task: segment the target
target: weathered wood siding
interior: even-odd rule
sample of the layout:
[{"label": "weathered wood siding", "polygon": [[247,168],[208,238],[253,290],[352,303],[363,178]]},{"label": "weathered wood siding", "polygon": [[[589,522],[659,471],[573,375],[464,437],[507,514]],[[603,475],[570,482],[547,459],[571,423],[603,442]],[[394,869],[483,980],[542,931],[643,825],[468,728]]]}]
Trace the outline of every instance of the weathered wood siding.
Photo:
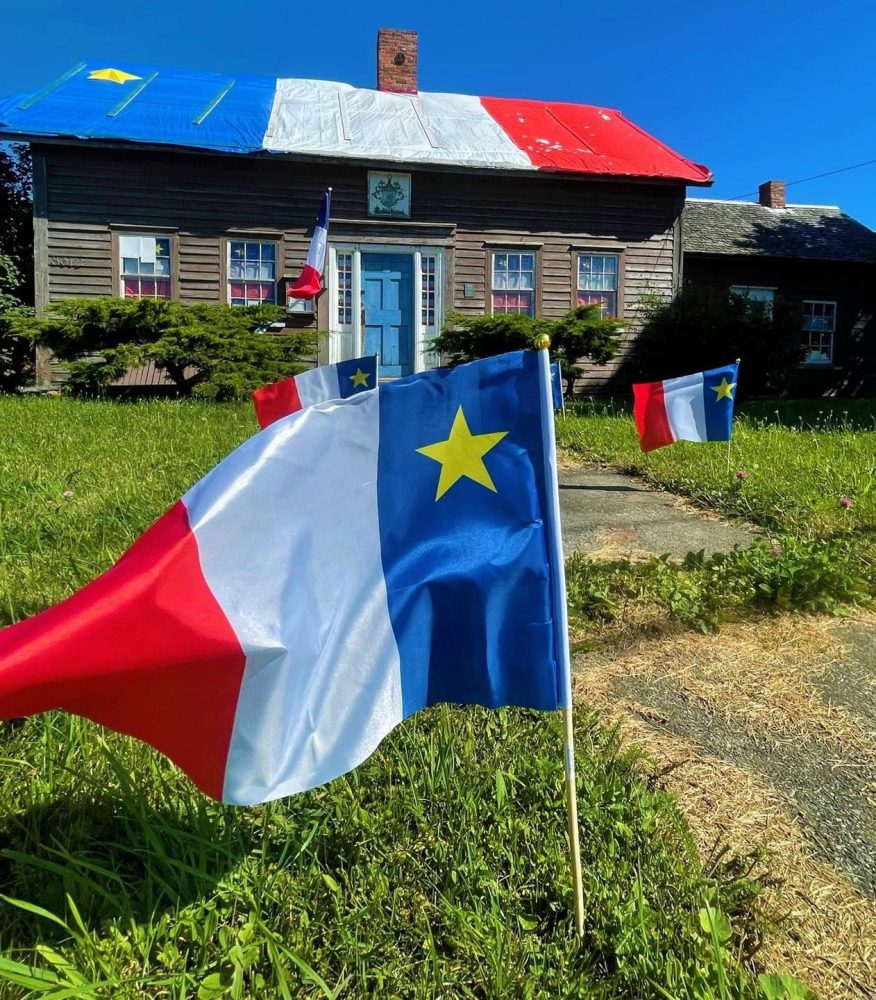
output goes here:
[{"label": "weathered wood siding", "polygon": [[773,288],[777,294],[802,311],[803,300],[836,301],[836,324],[833,364],[826,366],[801,366],[792,392],[802,395],[876,395],[876,264],[769,258],[750,255],[740,256],[691,253],[685,255],[684,270],[685,281],[693,286],[724,296],[735,285]]},{"label": "weathered wood siding", "polygon": [[[306,255],[312,223],[324,188],[333,185],[331,240],[441,245],[447,248],[445,308],[475,315],[489,309],[492,250],[522,244],[538,251],[537,313],[549,317],[560,316],[575,304],[576,252],[598,249],[621,253],[620,311],[634,333],[637,309],[645,295],[670,296],[678,281],[678,222],[684,199],[683,186],[587,180],[539,174],[520,176],[412,169],[412,219],[408,222],[379,222],[366,218],[367,165],[292,162],[275,157],[210,156],[171,151],[102,149],[47,144],[34,150],[45,162],[46,257],[35,263],[46,272],[48,301],[74,296],[118,294],[114,233],[134,230],[172,234],[177,272],[174,286],[183,302],[226,301],[226,240],[242,236],[278,240],[282,246],[282,274],[296,275]],[[584,388],[598,389],[615,368],[589,371]],[[323,295],[315,321],[322,329],[328,326],[328,303]]]}]

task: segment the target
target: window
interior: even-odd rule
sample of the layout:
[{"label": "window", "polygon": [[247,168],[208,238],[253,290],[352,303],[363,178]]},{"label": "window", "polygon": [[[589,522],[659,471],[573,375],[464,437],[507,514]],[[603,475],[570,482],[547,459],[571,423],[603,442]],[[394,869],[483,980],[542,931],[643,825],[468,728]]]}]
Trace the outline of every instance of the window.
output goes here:
[{"label": "window", "polygon": [[534,316],[535,279],[535,253],[513,253],[504,251],[493,253],[492,309],[493,313],[518,313]]},{"label": "window", "polygon": [[832,301],[806,300],[802,306],[802,344],[807,350],[807,354],[802,363],[806,365],[818,365],[831,364],[833,359],[833,343],[836,319],[836,303]]},{"label": "window", "polygon": [[336,257],[337,265],[337,293],[338,297],[337,304],[337,321],[339,326],[350,326],[353,322],[353,254],[346,252],[338,252]]},{"label": "window", "polygon": [[120,274],[121,294],[126,298],[170,299],[172,294],[171,275],[171,242],[170,237],[119,235]]},{"label": "window", "polygon": [[421,257],[421,323],[425,331],[433,330],[436,326],[436,280],[437,258],[424,254]]},{"label": "window", "polygon": [[603,316],[614,317],[618,316],[618,288],[619,254],[583,254],[578,256],[577,297],[577,305],[602,304]]},{"label": "window", "polygon": [[751,286],[743,286],[737,285],[730,288],[730,295],[741,297],[753,303],[758,303],[762,304],[764,315],[772,319],[775,290],[771,288]]},{"label": "window", "polygon": [[277,244],[270,242],[235,241],[229,241],[229,263],[228,276],[230,304],[236,306],[254,306],[263,303],[274,303],[276,299],[276,268]]}]

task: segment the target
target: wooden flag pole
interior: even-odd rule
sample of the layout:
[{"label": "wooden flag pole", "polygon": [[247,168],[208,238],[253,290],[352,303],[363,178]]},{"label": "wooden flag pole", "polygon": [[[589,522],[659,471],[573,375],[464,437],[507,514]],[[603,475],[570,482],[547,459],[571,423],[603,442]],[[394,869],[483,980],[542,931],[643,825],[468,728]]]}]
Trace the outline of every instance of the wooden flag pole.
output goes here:
[{"label": "wooden flag pole", "polygon": [[[727,442],[727,472],[729,476],[731,468],[731,449],[732,427],[732,420],[731,423],[731,432]],[[741,358],[736,358],[735,363],[737,366],[737,379],[738,377],[738,367],[741,362]],[[734,406],[734,415],[735,413],[735,399],[733,400]]]},{"label": "wooden flag pole", "polygon": [[583,938],[585,930],[583,886],[578,819],[574,745],[574,733],[570,650],[569,645],[564,563],[560,518],[552,385],[549,354],[550,338],[541,334],[536,340],[542,381],[542,423],[544,439],[546,484],[549,500],[548,521],[551,526],[550,546],[553,556],[553,582],[555,590],[555,612],[557,635],[557,655],[562,671],[562,710],[564,725],[564,755],[568,836],[571,861],[574,901],[575,927],[578,937]]}]

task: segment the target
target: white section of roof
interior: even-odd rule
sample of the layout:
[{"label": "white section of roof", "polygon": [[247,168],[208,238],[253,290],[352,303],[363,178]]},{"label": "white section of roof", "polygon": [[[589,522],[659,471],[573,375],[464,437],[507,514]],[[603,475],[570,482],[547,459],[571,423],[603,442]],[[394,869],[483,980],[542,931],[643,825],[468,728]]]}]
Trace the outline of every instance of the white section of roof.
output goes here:
[{"label": "white section of roof", "polygon": [[273,152],[331,155],[386,161],[422,162],[464,166],[535,170],[527,154],[516,147],[475,96],[425,93],[406,95],[357,88],[337,82],[291,79],[279,79],[270,123],[264,141],[264,147]]}]

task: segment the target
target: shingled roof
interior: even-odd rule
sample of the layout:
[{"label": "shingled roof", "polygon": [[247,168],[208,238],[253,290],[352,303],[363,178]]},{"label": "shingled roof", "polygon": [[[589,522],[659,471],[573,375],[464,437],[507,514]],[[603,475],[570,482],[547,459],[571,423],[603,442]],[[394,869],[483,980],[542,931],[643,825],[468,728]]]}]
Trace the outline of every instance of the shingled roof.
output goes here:
[{"label": "shingled roof", "polygon": [[688,199],[683,215],[683,224],[685,253],[756,256],[841,261],[876,262],[876,233],[834,206],[790,205],[783,208],[773,208],[750,202]]}]

